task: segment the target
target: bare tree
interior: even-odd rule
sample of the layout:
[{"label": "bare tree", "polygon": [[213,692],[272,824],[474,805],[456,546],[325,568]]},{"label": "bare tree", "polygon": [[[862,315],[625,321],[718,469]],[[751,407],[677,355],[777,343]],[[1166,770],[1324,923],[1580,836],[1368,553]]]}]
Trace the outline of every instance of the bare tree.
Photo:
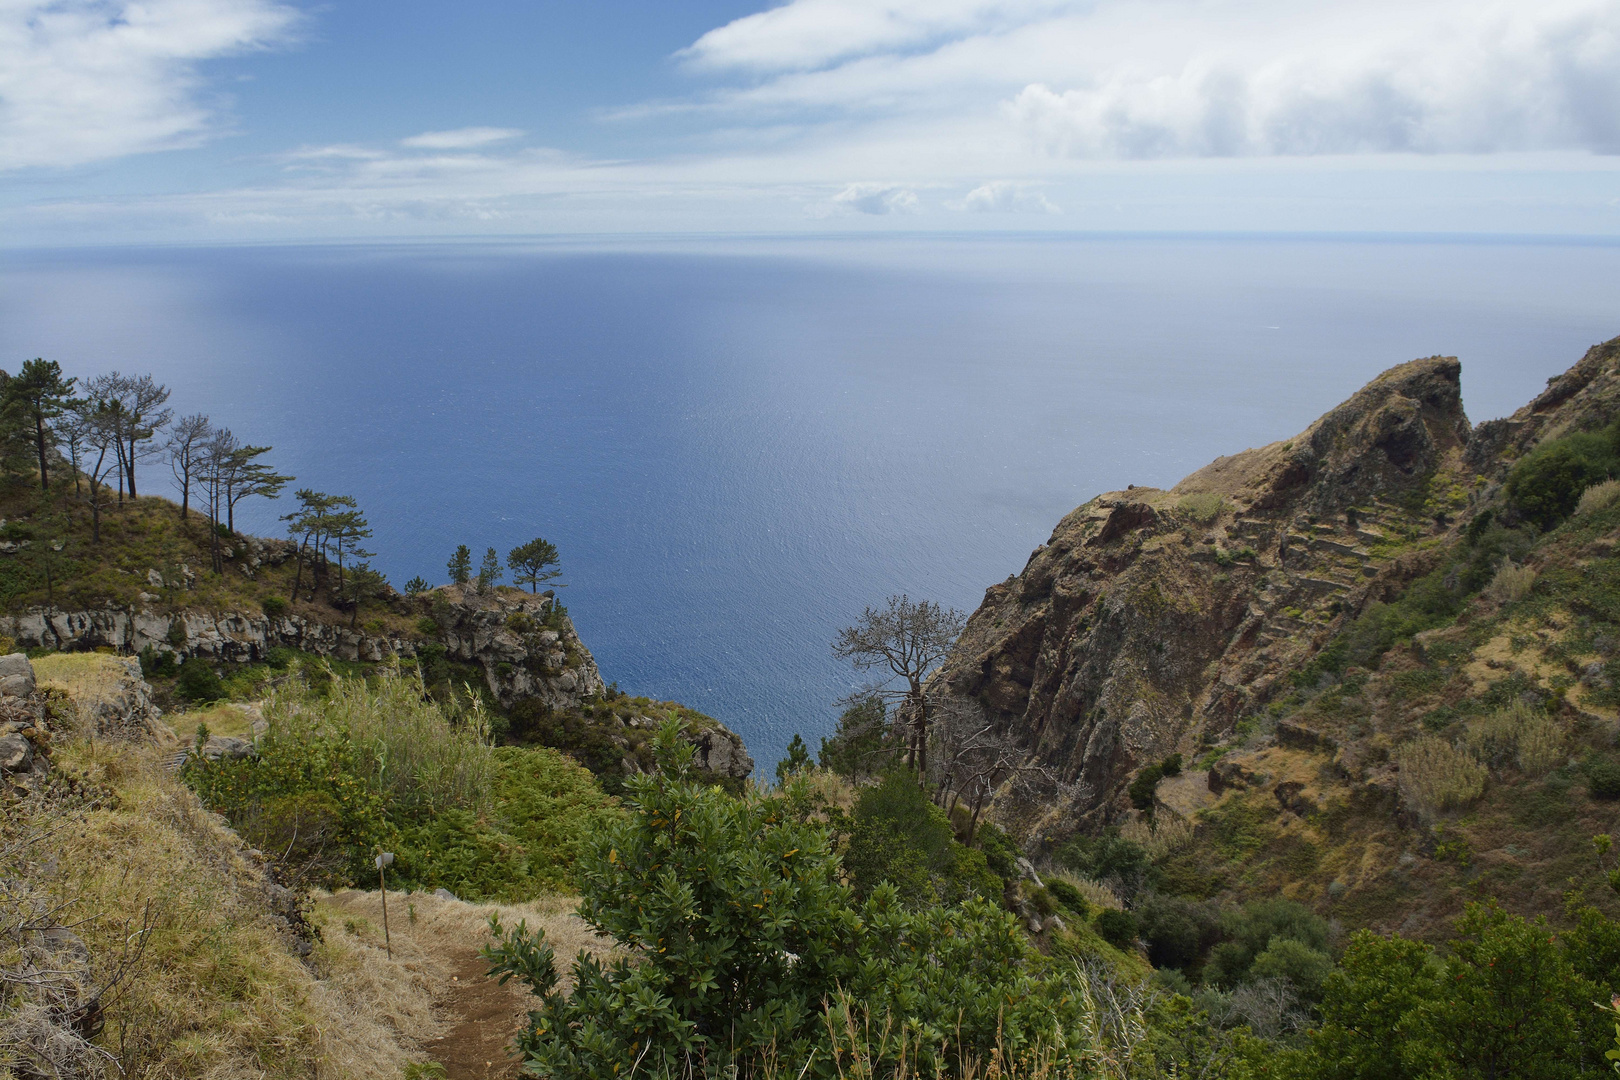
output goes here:
[{"label": "bare tree", "polygon": [[88,444],[89,426],[82,409],[76,403],[52,422],[58,444],[66,451],[73,477],[75,497],[81,493],[81,473]]},{"label": "bare tree", "polygon": [[156,382],[150,375],[128,376],[116,371],[89,379],[84,386],[88,397],[119,404],[120,429],[116,455],[121,468],[121,488],[126,482],[130,498],[136,498],[136,462],[160,454],[161,448],[151,444],[156,434],[170,422],[173,412],[163,406],[171,394],[168,388]]},{"label": "bare tree", "polygon": [[166,445],[170,466],[182,494],[181,519],[186,520],[189,513],[189,499],[202,459],[207,442],[214,431],[207,416],[202,414],[180,417],[171,429]]},{"label": "bare tree", "polygon": [[[907,595],[889,596],[883,609],[866,608],[855,625],[841,630],[832,647],[835,658],[850,660],[858,670],[888,672],[872,691],[899,702],[904,722],[910,726],[907,741],[909,758],[920,779],[926,776],[931,714],[930,703],[923,687],[927,677],[946,656],[965,623],[965,616],[958,610],[943,608],[928,601],[912,602]],[[890,688],[897,679],[904,685]]]},{"label": "bare tree", "polygon": [[102,487],[110,472],[118,469],[119,456],[116,452],[125,422],[120,405],[115,401],[84,399],[74,405],[75,429],[82,441],[84,472],[89,488],[89,500],[92,511],[92,538],[94,543],[100,543],[99,526],[103,500]]},{"label": "bare tree", "polygon": [[977,701],[951,696],[934,701],[933,733],[935,801],[949,813],[961,802],[971,810],[966,842],[971,844],[982,815],[996,793],[1011,782],[1027,794],[1049,794],[1061,787],[1055,776],[1009,735],[996,731]]}]

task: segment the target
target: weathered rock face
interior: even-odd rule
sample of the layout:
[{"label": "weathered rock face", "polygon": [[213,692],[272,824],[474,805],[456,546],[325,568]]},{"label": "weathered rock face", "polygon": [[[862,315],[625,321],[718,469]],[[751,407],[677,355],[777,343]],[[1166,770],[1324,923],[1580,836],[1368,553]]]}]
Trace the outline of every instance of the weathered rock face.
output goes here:
[{"label": "weathered rock face", "polygon": [[[310,620],[300,616],[182,611],[170,615],[146,609],[50,612],[39,609],[0,619],[0,631],[25,646],[69,650],[109,646],[124,653],[138,653],[147,648],[185,660],[193,657],[237,663],[263,662],[274,647],[288,647],[348,661],[380,662],[390,656],[412,657],[431,641],[399,635],[374,636],[340,625]],[[452,658],[481,667],[491,691],[506,706],[523,697],[538,697],[553,707],[569,708],[604,688],[594,661],[565,615],[554,620],[555,628],[543,626],[550,599],[511,591],[482,596],[448,587],[427,593],[423,611],[431,610],[441,629],[435,636]]]},{"label": "weathered rock face", "polygon": [[423,599],[439,627],[437,636],[452,658],[482,666],[490,689],[505,707],[525,698],[539,699],[551,708],[568,709],[601,692],[605,686],[592,656],[583,644],[566,614],[548,620],[553,598],[514,591],[499,591],[482,595],[459,586],[447,586],[427,592]]},{"label": "weathered rock face", "polygon": [[51,745],[45,721],[45,712],[36,694],[32,666],[25,654],[17,653],[0,657],[0,800],[24,796],[41,789],[49,776]]},{"label": "weathered rock face", "polygon": [[1195,735],[1222,733],[1269,701],[1334,631],[1374,600],[1387,599],[1433,563],[1419,541],[1453,531],[1478,492],[1506,473],[1500,457],[1567,430],[1620,401],[1620,340],[1597,348],[1525,410],[1472,432],[1461,405],[1458,360],[1441,356],[1390,369],[1295,438],[1218,460],[1167,491],[1139,488],[1102,495],[1069,514],[1019,574],[989,589],[935,683],[937,690],[981,710],[1080,792],[1059,814],[1069,829],[1109,817],[1121,807],[1121,788],[1132,771],[1177,750],[1191,751]]}]

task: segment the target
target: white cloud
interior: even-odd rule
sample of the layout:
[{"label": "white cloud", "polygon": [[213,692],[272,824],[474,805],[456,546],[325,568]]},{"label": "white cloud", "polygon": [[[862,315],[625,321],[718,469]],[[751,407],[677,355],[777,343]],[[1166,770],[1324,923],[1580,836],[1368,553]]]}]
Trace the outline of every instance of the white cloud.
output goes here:
[{"label": "white cloud", "polygon": [[889,0],[795,0],[783,6],[706,33],[684,54],[702,69],[743,69],[756,76],[749,84],[717,89],[707,106],[777,124],[796,111],[825,126],[828,115],[870,122],[952,116],[968,121],[995,114],[1037,154],[1086,158],[1166,158],[1568,150],[1620,154],[1620,0],[1327,0],[1303,5],[1295,0],[937,0]]},{"label": "white cloud", "polygon": [[698,68],[773,71],[816,68],[835,61],[876,52],[906,50],[938,43],[942,39],[1014,25],[1065,6],[1064,0],[883,0],[795,0],[785,5],[744,17],[709,32],[679,55]]},{"label": "white cloud", "polygon": [[850,185],[833,197],[834,203],[859,213],[870,215],[883,215],[916,212],[919,208],[919,199],[915,192],[900,186],[875,183],[858,183]]},{"label": "white cloud", "polygon": [[448,131],[428,132],[400,140],[400,144],[408,148],[447,150],[472,149],[515,138],[523,134],[522,130],[505,128],[485,127],[470,127]]},{"label": "white cloud", "polygon": [[1061,213],[1060,208],[1051,203],[1043,193],[1014,181],[999,180],[986,183],[970,191],[960,204],[955,204],[951,208],[983,213],[1031,212],[1053,214]]},{"label": "white cloud", "polygon": [[269,0],[0,0],[0,170],[34,166],[69,166],[129,154],[194,145],[216,130],[217,104],[207,101],[196,67],[198,62],[286,42],[301,18],[292,7]]}]

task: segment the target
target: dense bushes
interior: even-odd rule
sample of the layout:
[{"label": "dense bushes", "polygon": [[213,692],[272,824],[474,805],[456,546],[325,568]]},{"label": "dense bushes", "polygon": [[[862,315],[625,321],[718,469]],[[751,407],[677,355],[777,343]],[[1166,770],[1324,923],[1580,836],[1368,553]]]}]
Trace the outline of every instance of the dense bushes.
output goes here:
[{"label": "dense bushes", "polygon": [[444,887],[468,897],[517,898],[565,886],[585,836],[617,812],[587,772],[554,751],[520,748],[492,749],[478,710],[454,716],[426,697],[420,679],[398,674],[372,680],[332,678],[323,697],[306,690],[279,690],[267,700],[257,758],[211,762],[197,756],[188,763],[183,774],[213,810],[224,813],[252,844],[280,856],[293,872],[325,885],[370,881],[372,853],[380,846],[396,851],[395,878],[403,886]]},{"label": "dense bushes", "polygon": [[[1516,1080],[1553,1080],[1606,1074],[1604,1017],[1592,1005],[1608,998],[1620,973],[1610,966],[1605,980],[1595,982],[1577,970],[1589,951],[1579,933],[1557,938],[1545,925],[1503,912],[1493,904],[1471,904],[1456,925],[1457,937],[1443,950],[1398,938],[1381,938],[1364,930],[1352,935],[1338,969],[1324,980],[1320,1027],[1310,1034],[1310,1050],[1293,1053],[1280,1071],[1307,1080],[1426,1080],[1431,1077],[1512,1077]],[[1586,908],[1584,920],[1614,929],[1614,924]]]},{"label": "dense bushes", "polygon": [[849,819],[843,860],[857,895],[867,899],[886,882],[894,888],[901,903],[910,907],[959,902],[970,896],[999,897],[1004,882],[989,870],[985,852],[959,844],[944,811],[934,804],[909,770],[894,770],[876,784],[861,790]]},{"label": "dense bushes", "polygon": [[1585,489],[1614,476],[1620,468],[1620,420],[1597,432],[1578,432],[1544,443],[1515,464],[1504,486],[1505,495],[1523,517],[1545,531],[1552,528],[1576,510]]},{"label": "dense bushes", "polygon": [[562,995],[550,949],[523,928],[505,929],[488,954],[498,970],[523,978],[544,999],[518,1043],[536,1076],[587,1078],[629,1074],[761,1076],[778,1067],[786,1076],[840,1076],[859,1057],[862,1075],[889,1075],[901,1059],[923,1074],[988,1057],[995,1046],[1017,1060],[1042,1047],[1058,1060],[1078,1065],[1085,995],[1048,974],[1009,914],[983,900],[908,910],[892,886],[878,886],[861,902],[841,880],[829,828],[810,819],[805,787],[791,783],[785,793],[735,798],[691,780],[691,749],[669,724],[658,735],[659,774],[631,778],[626,785],[629,816],[602,833],[581,865],[582,916],[626,950],[625,957],[605,966],[582,956],[575,965],[573,990]]}]

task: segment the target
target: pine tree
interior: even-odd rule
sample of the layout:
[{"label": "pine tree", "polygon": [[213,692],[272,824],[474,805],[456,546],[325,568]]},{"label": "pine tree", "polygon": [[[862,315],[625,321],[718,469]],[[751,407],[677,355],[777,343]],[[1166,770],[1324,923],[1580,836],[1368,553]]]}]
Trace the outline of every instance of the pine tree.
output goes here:
[{"label": "pine tree", "polygon": [[63,414],[71,403],[76,378],[64,378],[57,362],[37,358],[24,363],[18,375],[5,382],[3,407],[15,413],[17,419],[28,429],[27,438],[33,445],[37,455],[42,490],[48,490],[47,455],[54,433],[48,422]]},{"label": "pine tree", "polygon": [[520,586],[525,583],[530,584],[532,593],[537,592],[538,584],[550,582],[560,575],[560,569],[549,569],[558,565],[559,557],[556,546],[540,537],[510,550],[507,557],[507,566],[514,571],[514,582]]},{"label": "pine tree", "polygon": [[494,590],[497,583],[503,576],[503,572],[497,552],[494,547],[488,547],[482,560],[478,576],[478,592],[483,593],[488,593]]},{"label": "pine tree", "polygon": [[466,585],[470,579],[471,571],[471,562],[470,549],[465,544],[459,545],[447,565],[451,583],[459,585]]}]

